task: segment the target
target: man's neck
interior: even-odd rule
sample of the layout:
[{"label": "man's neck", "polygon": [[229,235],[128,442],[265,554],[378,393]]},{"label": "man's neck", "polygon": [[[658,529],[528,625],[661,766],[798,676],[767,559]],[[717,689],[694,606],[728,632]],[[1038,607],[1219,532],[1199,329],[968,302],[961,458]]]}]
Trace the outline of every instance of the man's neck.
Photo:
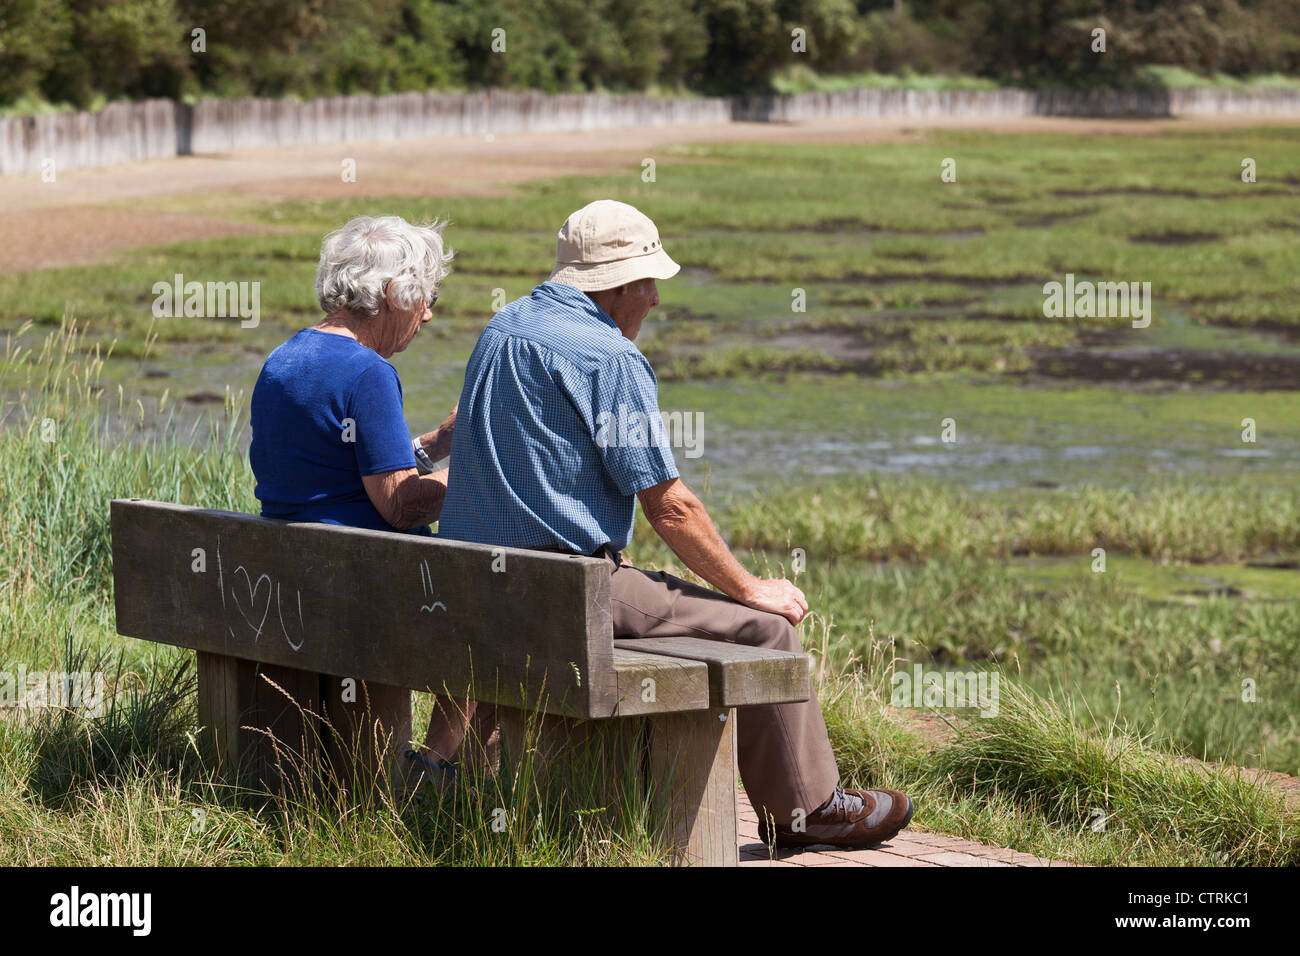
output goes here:
[{"label": "man's neck", "polygon": [[631,340],[635,340],[635,333],[631,328],[630,324],[616,316],[612,310],[614,306],[614,294],[612,290],[605,290],[596,292],[585,292],[589,299],[613,322],[623,336]]}]

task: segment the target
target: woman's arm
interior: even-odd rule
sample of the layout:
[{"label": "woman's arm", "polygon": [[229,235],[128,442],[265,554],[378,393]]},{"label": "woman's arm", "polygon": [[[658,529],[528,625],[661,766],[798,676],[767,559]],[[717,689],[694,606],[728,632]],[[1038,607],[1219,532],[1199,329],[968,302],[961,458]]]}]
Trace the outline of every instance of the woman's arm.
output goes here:
[{"label": "woman's arm", "polygon": [[396,529],[404,531],[431,524],[438,519],[445,497],[449,472],[445,470],[421,476],[414,467],[364,476],[362,480],[369,499],[386,522]]}]

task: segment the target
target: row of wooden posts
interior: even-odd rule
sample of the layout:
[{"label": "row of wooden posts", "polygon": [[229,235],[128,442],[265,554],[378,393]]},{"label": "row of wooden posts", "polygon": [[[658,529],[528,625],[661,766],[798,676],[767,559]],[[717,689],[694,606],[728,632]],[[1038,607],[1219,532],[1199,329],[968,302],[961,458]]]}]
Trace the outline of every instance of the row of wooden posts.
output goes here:
[{"label": "row of wooden posts", "polygon": [[1280,89],[1246,92],[1215,89],[1058,91],[858,89],[838,92],[771,96],[666,98],[636,95],[576,94],[500,91],[465,93],[416,92],[377,96],[345,96],[300,101],[285,99],[210,99],[191,104],[159,99],[109,105],[100,111],[0,118],[0,175],[40,175],[51,179],[60,171],[260,147],[523,132],[552,132],[651,126],[709,124],[731,121],[791,122],[821,118],[1050,115],[1158,117],[1174,115],[1300,113],[1300,90]]}]

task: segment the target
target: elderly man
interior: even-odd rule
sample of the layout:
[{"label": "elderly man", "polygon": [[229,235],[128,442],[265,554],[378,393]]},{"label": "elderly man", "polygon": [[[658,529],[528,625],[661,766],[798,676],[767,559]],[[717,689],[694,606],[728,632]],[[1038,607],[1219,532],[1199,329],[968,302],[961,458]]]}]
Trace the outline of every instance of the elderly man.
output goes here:
[{"label": "elderly man", "polygon": [[[698,498],[682,482],[660,428],[656,440],[619,441],[630,429],[609,427],[610,419],[661,422],[655,374],[633,343],[649,310],[659,303],[655,281],[673,277],[680,268],[665,252],[653,221],[628,204],[601,199],[572,214],[557,235],[557,265],[548,280],[498,312],[485,328],[469,360],[453,438],[450,477],[438,534],[460,540],[606,557],[610,567],[614,635],[625,638],[685,635],[797,652],[802,649],[794,627],[809,610],[804,594],[788,579],[757,579],[732,556]],[[741,778],[761,818],[763,838],[780,846],[821,843],[858,847],[886,841],[906,826],[912,815],[911,799],[894,790],[843,790],[819,705],[815,698],[807,702],[739,708],[737,734]],[[718,591],[631,566],[620,554],[630,542],[637,499],[652,526],[684,564]]]}]

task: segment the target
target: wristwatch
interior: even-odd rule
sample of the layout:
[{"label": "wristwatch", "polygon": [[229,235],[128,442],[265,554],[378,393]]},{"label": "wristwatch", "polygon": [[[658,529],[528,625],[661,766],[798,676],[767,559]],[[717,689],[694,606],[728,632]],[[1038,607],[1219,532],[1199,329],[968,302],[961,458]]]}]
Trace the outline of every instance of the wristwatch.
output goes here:
[{"label": "wristwatch", "polygon": [[417,464],[417,469],[419,474],[429,474],[436,470],[435,464],[424,449],[418,437],[413,439],[413,448]]}]

